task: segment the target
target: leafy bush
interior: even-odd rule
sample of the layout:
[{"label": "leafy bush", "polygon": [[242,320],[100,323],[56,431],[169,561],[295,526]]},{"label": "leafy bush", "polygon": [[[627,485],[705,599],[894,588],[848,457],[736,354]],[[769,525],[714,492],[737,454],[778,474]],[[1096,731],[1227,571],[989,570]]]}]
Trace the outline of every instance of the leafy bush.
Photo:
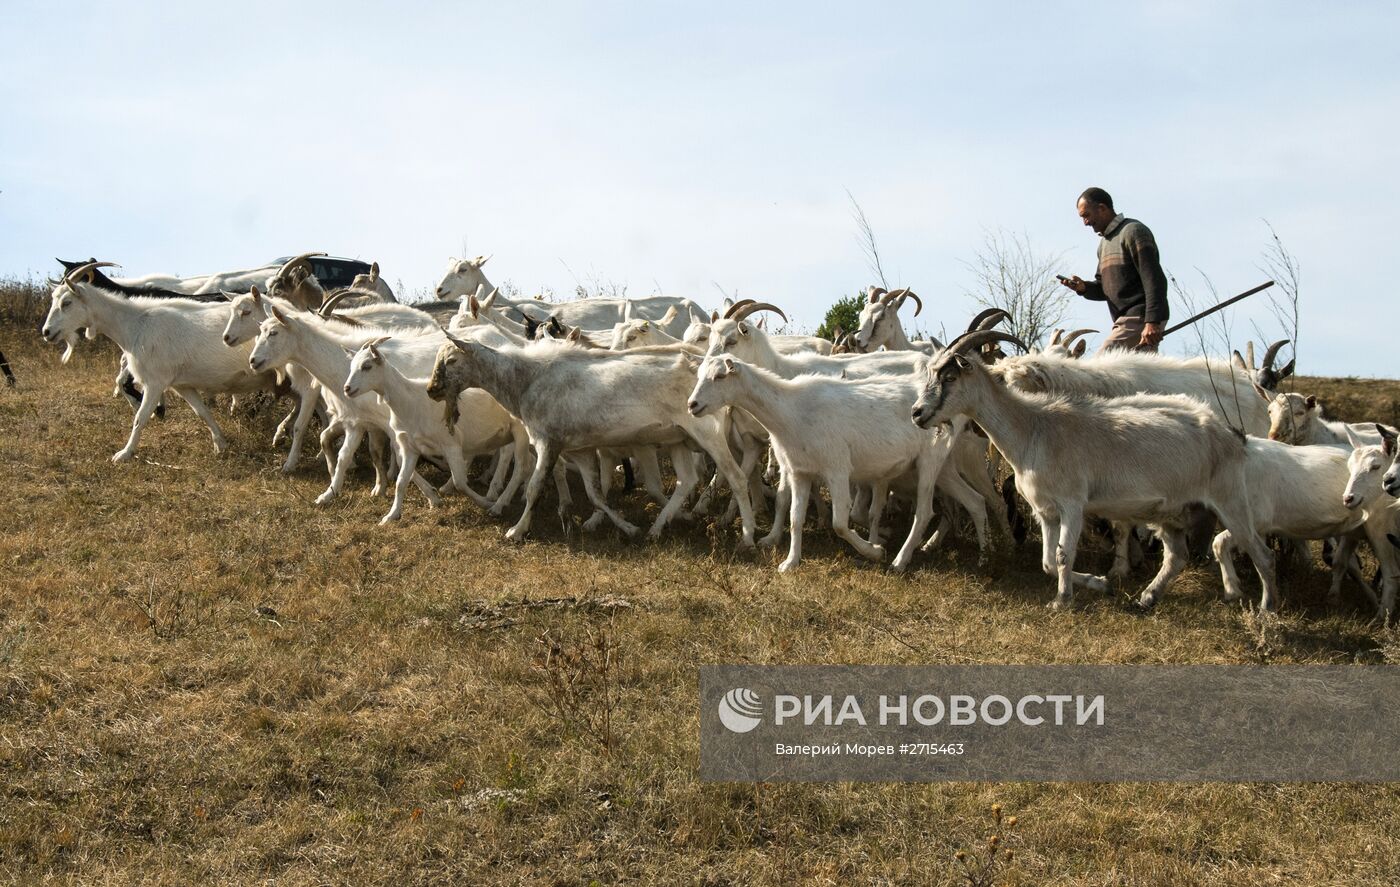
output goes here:
[{"label": "leafy bush", "polygon": [[816,332],[816,336],[835,341],[835,330],[838,326],[845,332],[854,332],[859,327],[859,315],[866,298],[864,294],[858,294],[838,300],[827,312],[823,322]]}]

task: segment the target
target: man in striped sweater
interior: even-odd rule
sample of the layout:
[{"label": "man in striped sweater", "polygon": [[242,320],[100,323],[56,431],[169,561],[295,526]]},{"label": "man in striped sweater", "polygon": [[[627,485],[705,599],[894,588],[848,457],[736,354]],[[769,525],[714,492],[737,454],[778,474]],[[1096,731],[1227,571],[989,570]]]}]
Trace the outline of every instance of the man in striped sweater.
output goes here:
[{"label": "man in striped sweater", "polygon": [[1101,188],[1091,187],[1082,193],[1076,205],[1080,218],[1102,238],[1098,247],[1098,272],[1091,282],[1076,276],[1060,279],[1064,285],[1087,299],[1107,302],[1114,325],[1098,351],[1116,348],[1156,352],[1169,316],[1166,276],[1162,269],[1155,239],[1146,226],[1115,211],[1111,195]]}]

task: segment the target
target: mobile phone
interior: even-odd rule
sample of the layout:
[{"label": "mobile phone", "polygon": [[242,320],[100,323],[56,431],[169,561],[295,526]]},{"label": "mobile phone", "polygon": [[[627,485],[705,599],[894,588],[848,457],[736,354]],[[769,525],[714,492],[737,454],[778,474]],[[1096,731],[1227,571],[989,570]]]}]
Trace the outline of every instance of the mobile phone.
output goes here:
[{"label": "mobile phone", "polygon": [[1069,278],[1065,276],[1057,274],[1056,277],[1059,281],[1064,282],[1068,282]]}]

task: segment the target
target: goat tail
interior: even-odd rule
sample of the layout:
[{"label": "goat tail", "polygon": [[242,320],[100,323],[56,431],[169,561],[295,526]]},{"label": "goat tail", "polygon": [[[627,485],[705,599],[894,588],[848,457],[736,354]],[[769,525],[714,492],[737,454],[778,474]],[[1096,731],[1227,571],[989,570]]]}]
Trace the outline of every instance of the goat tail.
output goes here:
[{"label": "goat tail", "polygon": [[0,352],[0,373],[3,373],[7,386],[14,387],[16,384],[16,378],[13,373],[8,361],[3,352]]}]

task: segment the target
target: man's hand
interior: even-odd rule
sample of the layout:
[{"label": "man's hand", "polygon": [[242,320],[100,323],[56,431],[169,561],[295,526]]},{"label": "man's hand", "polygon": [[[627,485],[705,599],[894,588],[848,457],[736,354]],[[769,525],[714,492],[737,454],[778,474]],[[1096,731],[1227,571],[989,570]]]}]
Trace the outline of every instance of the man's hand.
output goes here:
[{"label": "man's hand", "polygon": [[1163,328],[1161,324],[1148,322],[1144,324],[1140,339],[1140,345],[1146,347],[1156,347],[1162,339],[1163,335]]},{"label": "man's hand", "polygon": [[1066,287],[1071,289],[1080,295],[1084,294],[1088,283],[1076,275],[1068,278],[1060,277],[1059,282]]}]

